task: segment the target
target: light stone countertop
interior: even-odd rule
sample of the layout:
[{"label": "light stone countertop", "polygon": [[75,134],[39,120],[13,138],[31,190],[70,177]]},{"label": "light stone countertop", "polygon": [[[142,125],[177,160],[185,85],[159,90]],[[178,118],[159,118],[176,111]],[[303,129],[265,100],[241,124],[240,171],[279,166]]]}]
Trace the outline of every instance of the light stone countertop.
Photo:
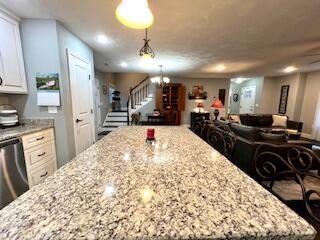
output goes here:
[{"label": "light stone countertop", "polygon": [[54,120],[52,119],[24,119],[26,120],[22,120],[22,122],[19,126],[13,127],[9,127],[4,129],[0,129],[0,141],[8,140],[9,139],[22,136],[23,135],[28,134],[50,128],[54,127]]},{"label": "light stone countertop", "polygon": [[310,240],[314,238],[316,232],[310,225],[202,140],[192,133],[189,129],[182,127],[160,127],[155,127],[157,144],[152,146],[145,143],[146,127],[123,127],[105,137],[64,166],[42,184],[36,186],[0,211],[0,239],[169,239],[181,238],[234,239],[271,239]]}]

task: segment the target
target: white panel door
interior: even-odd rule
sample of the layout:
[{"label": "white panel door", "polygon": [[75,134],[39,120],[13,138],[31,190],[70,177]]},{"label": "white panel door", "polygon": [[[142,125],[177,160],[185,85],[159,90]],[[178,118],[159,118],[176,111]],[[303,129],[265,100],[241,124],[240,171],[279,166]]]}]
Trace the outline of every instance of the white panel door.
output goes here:
[{"label": "white panel door", "polygon": [[0,13],[0,77],[0,92],[9,93],[27,93],[27,87],[25,73],[22,51],[20,36],[19,27],[19,23]]},{"label": "white panel door", "polygon": [[256,86],[248,86],[250,87],[245,87],[241,89],[240,107],[239,112],[241,114],[247,113],[252,114],[254,113],[255,107],[255,106]]},{"label": "white panel door", "polygon": [[87,61],[76,56],[68,50],[69,73],[70,75],[70,81],[72,102],[72,106],[74,126],[74,130],[76,150],[76,154],[80,153],[86,149],[94,143],[94,127],[93,108],[92,85],[92,81],[90,76],[91,70],[91,64]]}]

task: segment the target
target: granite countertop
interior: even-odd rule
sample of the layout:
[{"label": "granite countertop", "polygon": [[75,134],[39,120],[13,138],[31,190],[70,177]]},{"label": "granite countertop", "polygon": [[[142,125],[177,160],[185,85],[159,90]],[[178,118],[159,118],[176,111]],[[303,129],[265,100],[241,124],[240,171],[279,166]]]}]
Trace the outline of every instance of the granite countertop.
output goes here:
[{"label": "granite countertop", "polygon": [[52,119],[25,119],[23,120],[22,120],[19,126],[14,127],[10,127],[3,129],[0,128],[0,141],[10,139],[15,137],[19,137],[25,134],[28,134],[39,131],[49,128],[52,128],[54,125],[54,120]]},{"label": "granite countertop", "polygon": [[148,145],[145,141],[146,127],[123,127],[108,135],[61,168],[42,184],[36,186],[0,211],[0,239],[161,239],[175,238],[248,239],[296,239],[310,240],[314,238],[316,232],[310,225],[216,151],[186,128],[180,127],[160,127],[155,127],[157,141],[155,145]]}]

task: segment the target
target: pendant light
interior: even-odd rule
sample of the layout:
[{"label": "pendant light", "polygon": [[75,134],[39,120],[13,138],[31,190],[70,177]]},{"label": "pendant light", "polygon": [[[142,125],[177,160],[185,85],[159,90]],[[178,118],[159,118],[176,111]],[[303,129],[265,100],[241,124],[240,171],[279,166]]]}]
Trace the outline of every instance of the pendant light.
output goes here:
[{"label": "pendant light", "polygon": [[144,29],[150,27],[153,23],[154,18],[152,13],[150,9],[149,10],[148,1],[146,0],[122,0],[121,4],[117,7],[116,12],[116,16],[119,21],[124,25],[127,27],[135,29]]},{"label": "pendant light", "polygon": [[156,76],[151,78],[151,82],[157,86],[157,87],[162,88],[167,84],[171,81],[170,80],[169,77],[165,76],[164,77],[163,71],[162,69],[163,65],[159,65],[160,69],[160,76]]},{"label": "pendant light", "polygon": [[149,45],[149,42],[152,40],[148,39],[147,30],[147,29],[146,27],[145,34],[146,32],[146,37],[142,40],[144,40],[144,45],[141,49],[139,53],[140,56],[144,59],[150,59],[155,57],[155,54],[153,50]]}]

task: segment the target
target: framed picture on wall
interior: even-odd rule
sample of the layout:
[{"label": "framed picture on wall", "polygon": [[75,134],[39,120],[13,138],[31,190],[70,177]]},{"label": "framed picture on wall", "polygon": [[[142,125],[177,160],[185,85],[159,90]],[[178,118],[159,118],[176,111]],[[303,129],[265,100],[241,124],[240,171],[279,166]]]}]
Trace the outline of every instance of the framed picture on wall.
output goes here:
[{"label": "framed picture on wall", "polygon": [[195,85],[194,87],[193,85],[192,92],[191,90],[188,94],[188,98],[191,99],[205,99],[203,100],[207,99],[207,92],[204,91],[204,87],[199,85]]},{"label": "framed picture on wall", "polygon": [[288,85],[283,85],[281,88],[280,100],[278,113],[281,114],[286,114],[288,98],[289,94],[289,90],[290,86]]}]

